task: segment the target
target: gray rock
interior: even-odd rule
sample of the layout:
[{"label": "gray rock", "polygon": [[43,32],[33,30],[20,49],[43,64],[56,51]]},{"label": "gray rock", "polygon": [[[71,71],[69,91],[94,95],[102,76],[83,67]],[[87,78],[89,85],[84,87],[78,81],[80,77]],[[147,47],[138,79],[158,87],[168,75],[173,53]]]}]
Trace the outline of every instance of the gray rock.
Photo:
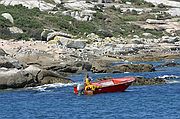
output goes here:
[{"label": "gray rock", "polygon": [[174,43],[180,41],[179,37],[175,37],[163,36],[160,42],[163,43]]},{"label": "gray rock", "polygon": [[153,65],[147,64],[119,64],[121,65],[117,65],[112,67],[107,70],[107,72],[114,73],[129,72],[150,72],[154,71],[154,69]]},{"label": "gray rock", "polygon": [[11,14],[9,13],[4,13],[0,15],[2,16],[8,20],[13,24],[14,24],[14,20]]},{"label": "gray rock", "polygon": [[53,31],[46,29],[44,29],[41,34],[41,40],[43,41],[47,41],[48,32],[49,33]]},{"label": "gray rock", "polygon": [[150,79],[142,77],[135,77],[136,80],[131,84],[133,85],[137,85],[135,86],[140,85],[151,85],[164,84],[167,82],[165,79],[155,78]]},{"label": "gray rock", "polygon": [[132,38],[131,43],[136,44],[145,44],[140,40],[142,39],[133,39]]},{"label": "gray rock", "polygon": [[163,20],[158,20],[152,19],[148,19],[147,18],[146,23],[153,24],[164,24],[167,23]]},{"label": "gray rock", "polygon": [[18,60],[8,56],[0,56],[0,67],[11,68],[23,69],[24,68],[28,66],[24,63],[19,61]]},{"label": "gray rock", "polygon": [[12,69],[6,70],[0,70],[0,89],[13,88],[22,88],[32,86],[36,86],[45,84],[56,83],[68,83],[73,82],[69,79],[65,78],[54,72],[46,70],[43,70],[39,68],[33,66],[29,66],[29,67],[23,70]]},{"label": "gray rock", "polygon": [[146,37],[151,37],[154,36],[150,33],[143,33],[142,35]]},{"label": "gray rock", "polygon": [[55,36],[62,36],[68,38],[72,38],[72,35],[61,32],[50,32],[52,33],[48,33],[47,36],[47,41],[53,40]]},{"label": "gray rock", "polygon": [[11,33],[14,34],[19,33],[23,33],[23,30],[17,27],[10,27],[8,28]]},{"label": "gray rock", "polygon": [[[58,45],[66,46],[69,41],[70,40],[72,39],[60,36],[55,36],[54,38],[54,42],[60,44]],[[52,41],[53,41],[53,40],[52,39]]]},{"label": "gray rock", "polygon": [[[156,78],[152,78],[138,77],[134,77],[135,79],[135,81],[131,84],[135,86],[148,85],[153,85],[166,84],[167,82],[167,80],[166,79]],[[95,81],[99,81],[111,78],[112,77],[103,77],[105,78],[100,78],[95,80]]]},{"label": "gray rock", "polygon": [[1,4],[3,4],[7,6],[8,5],[13,5],[11,6],[18,5],[22,5],[30,9],[34,8],[38,8],[42,11],[52,10],[55,6],[56,5],[46,2],[48,1],[40,0],[42,1],[38,0],[32,0],[28,2],[25,0],[1,0],[0,3]]},{"label": "gray rock", "polygon": [[123,64],[112,66],[113,67],[108,66],[104,66],[97,64],[99,65],[93,65],[92,70],[93,73],[115,73],[130,72],[150,72],[155,70],[153,66],[154,65],[146,64]]},{"label": "gray rock", "polygon": [[18,52],[14,55],[14,59],[15,58],[20,61],[23,62],[24,62],[29,65],[32,64],[36,64],[40,66],[44,66],[53,64],[53,63],[57,61],[54,60],[54,56],[53,55],[48,53],[44,51],[31,49],[20,49],[19,52]]},{"label": "gray rock", "polygon": [[8,54],[1,48],[0,49],[0,56],[4,56]]},{"label": "gray rock", "polygon": [[86,46],[86,42],[81,40],[71,40],[73,41],[69,41],[66,46],[68,48],[81,49],[82,49]]},{"label": "gray rock", "polygon": [[174,62],[169,62],[156,66],[156,68],[161,67],[176,67],[180,66],[180,63]]},{"label": "gray rock", "polygon": [[34,78],[33,75],[25,71],[15,69],[11,69],[11,70],[4,72],[0,72],[0,89],[13,88],[22,88],[26,86],[26,84],[31,83],[29,82],[34,82]]},{"label": "gray rock", "polygon": [[46,67],[45,68],[45,69],[55,71],[59,73],[63,73],[61,72],[66,73],[75,73],[80,69],[76,66],[75,66],[68,64],[59,64],[53,65],[53,63],[50,67],[50,65]]}]

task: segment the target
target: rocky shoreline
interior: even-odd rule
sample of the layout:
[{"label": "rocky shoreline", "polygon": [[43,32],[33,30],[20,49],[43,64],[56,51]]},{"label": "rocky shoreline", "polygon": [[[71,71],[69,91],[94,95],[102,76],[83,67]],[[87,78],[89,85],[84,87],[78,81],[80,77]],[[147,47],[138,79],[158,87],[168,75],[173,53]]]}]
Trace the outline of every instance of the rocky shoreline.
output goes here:
[{"label": "rocky shoreline", "polygon": [[[91,71],[94,73],[111,73],[134,72],[150,72],[155,71],[155,66],[148,64],[138,64],[126,63],[132,61],[158,61],[163,59],[174,58],[179,58],[180,54],[179,37],[177,37],[174,43],[169,43],[130,43],[121,43],[121,40],[116,40],[109,37],[109,41],[106,40],[89,42],[88,40],[66,39],[66,41],[60,39],[55,43],[46,42],[42,41],[14,41],[0,40],[0,89],[11,88],[20,88],[32,86],[35,86],[52,83],[65,83],[74,82],[71,80],[66,78],[69,74],[80,73],[86,71]],[[157,81],[152,80],[149,84],[154,84],[165,82],[161,80]],[[115,62],[124,62],[124,63],[116,65],[111,64]],[[171,63],[162,65],[163,66],[168,66],[175,65]],[[139,85],[143,85],[142,80]]]},{"label": "rocky shoreline", "polygon": [[[124,0],[86,1],[70,1],[50,0],[46,1],[32,0],[28,2],[24,0],[1,0],[0,3],[1,7],[0,26],[0,89],[13,88],[19,88],[43,85],[43,84],[60,83],[67,83],[74,82],[66,77],[70,75],[86,72],[99,73],[113,73],[136,72],[155,72],[157,67],[175,66],[179,66],[179,64],[175,62],[168,62],[155,67],[151,64],[145,63],[133,63],[138,61],[142,62],[155,61],[160,61],[166,59],[176,59],[180,58],[180,23],[179,6],[180,2],[167,0],[146,0],[141,1],[137,0],[133,1]],[[166,80],[160,79],[153,79],[137,78],[135,84],[140,85],[161,84],[166,82]]]}]

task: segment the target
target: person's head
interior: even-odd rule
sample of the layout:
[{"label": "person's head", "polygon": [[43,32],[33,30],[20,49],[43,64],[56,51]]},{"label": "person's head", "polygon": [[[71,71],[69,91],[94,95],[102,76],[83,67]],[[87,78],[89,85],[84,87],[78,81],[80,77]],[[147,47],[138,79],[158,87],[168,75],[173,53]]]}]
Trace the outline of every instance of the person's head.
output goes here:
[{"label": "person's head", "polygon": [[89,76],[90,75],[86,74],[86,78],[89,78]]}]

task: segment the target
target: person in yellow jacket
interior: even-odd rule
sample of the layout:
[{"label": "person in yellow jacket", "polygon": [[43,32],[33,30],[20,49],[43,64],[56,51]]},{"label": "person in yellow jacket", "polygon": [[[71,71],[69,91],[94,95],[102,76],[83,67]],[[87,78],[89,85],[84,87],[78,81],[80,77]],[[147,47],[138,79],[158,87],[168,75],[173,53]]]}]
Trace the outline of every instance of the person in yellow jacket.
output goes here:
[{"label": "person in yellow jacket", "polygon": [[90,79],[88,74],[86,74],[85,81],[85,91],[90,90],[95,91],[95,89],[99,88],[99,86],[93,85],[91,83],[91,77]]}]

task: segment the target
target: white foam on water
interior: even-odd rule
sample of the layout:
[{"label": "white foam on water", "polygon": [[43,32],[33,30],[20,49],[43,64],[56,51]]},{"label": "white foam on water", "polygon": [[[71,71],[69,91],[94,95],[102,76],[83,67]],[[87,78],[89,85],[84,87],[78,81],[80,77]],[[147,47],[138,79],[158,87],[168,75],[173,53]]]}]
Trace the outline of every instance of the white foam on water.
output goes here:
[{"label": "white foam on water", "polygon": [[168,81],[169,84],[180,83],[180,81],[176,80],[172,80]]},{"label": "white foam on water", "polygon": [[[180,83],[180,77],[180,76],[172,75],[163,75],[165,76],[160,76],[157,78],[165,79],[167,83],[171,84],[176,83]],[[175,80],[178,79],[179,79],[179,80]]]},{"label": "white foam on water", "polygon": [[28,87],[27,89],[37,90],[38,91],[43,91],[41,92],[45,91],[49,91],[51,90],[46,90],[50,88],[55,88],[66,87],[73,86],[77,84],[78,83],[70,83],[66,84],[60,83],[55,83],[53,84],[46,84],[41,86],[33,87]]},{"label": "white foam on water", "polygon": [[165,76],[160,76],[157,78],[168,79],[175,79],[180,78],[180,76],[172,75],[163,75]]}]

